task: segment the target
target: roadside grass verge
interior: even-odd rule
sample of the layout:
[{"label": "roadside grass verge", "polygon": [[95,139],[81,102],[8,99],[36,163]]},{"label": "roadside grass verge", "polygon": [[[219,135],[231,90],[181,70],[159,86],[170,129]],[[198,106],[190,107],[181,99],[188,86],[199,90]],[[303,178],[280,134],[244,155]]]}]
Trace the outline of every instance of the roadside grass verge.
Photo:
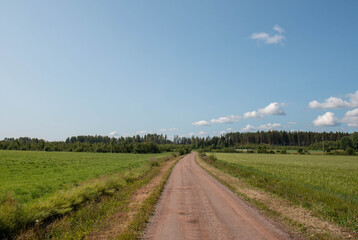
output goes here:
[{"label": "roadside grass verge", "polygon": [[[155,188],[146,200],[145,200],[126,230],[119,235],[117,239],[122,240],[130,240],[139,239],[143,234],[148,222],[150,218],[153,214],[157,203],[159,199],[167,181],[175,165],[174,163],[164,175],[160,181],[160,183]],[[183,156],[178,159],[175,163],[184,157]]]},{"label": "roadside grass verge", "polygon": [[21,229],[35,223],[45,222],[52,218],[63,215],[73,210],[83,203],[87,201],[95,199],[103,195],[110,195],[126,186],[126,181],[119,176],[111,176],[109,177],[105,177],[84,185],[67,190],[59,191],[46,199],[42,199],[31,203],[22,205],[14,201],[10,198],[6,201],[4,205],[0,206],[0,232],[4,235],[2,236],[10,237],[14,235]]},{"label": "roadside grass verge", "polygon": [[[121,206],[130,192],[137,188],[157,174],[158,168],[157,166],[170,159],[170,156],[165,156],[158,160],[148,159],[143,162],[136,168],[90,180],[76,185],[77,186],[57,191],[51,195],[22,204],[9,196],[0,207],[0,238],[15,238],[16,236],[21,239],[37,239],[50,238],[65,239],[67,235],[73,240],[73,236],[82,235],[88,231],[83,229],[90,229],[90,227],[96,221],[92,219],[100,219],[103,213],[116,206]],[[67,231],[70,229],[78,229],[78,231]],[[107,204],[99,204],[107,200]],[[157,164],[152,164],[154,160]]]},{"label": "roadside grass verge", "polygon": [[[276,167],[283,171],[284,167],[279,165],[273,161],[267,160],[265,155],[253,155],[248,164],[244,161],[239,163],[231,159],[227,160],[220,154],[215,154],[215,156],[200,158],[205,160],[198,163],[203,167],[203,163],[208,164],[204,168],[212,175],[239,195],[249,202],[265,212],[269,216],[284,223],[296,232],[304,233],[307,238],[320,239],[352,238],[357,237],[357,204],[349,198],[340,199],[341,195],[333,194],[327,191],[322,192],[308,186],[300,181],[293,181],[289,178],[282,179],[275,177],[274,171],[269,167],[265,166],[261,161],[270,161],[271,167]],[[252,166],[255,161],[260,162],[262,169],[266,169],[270,174],[260,171]],[[241,157],[236,155],[229,156],[231,157]],[[305,176],[308,177],[320,177],[318,176]],[[258,160],[256,160],[252,158],[262,158]],[[290,164],[287,158],[286,164]],[[334,182],[334,176],[330,179]],[[301,171],[298,167],[297,172]],[[338,211],[344,209],[344,211]]]}]

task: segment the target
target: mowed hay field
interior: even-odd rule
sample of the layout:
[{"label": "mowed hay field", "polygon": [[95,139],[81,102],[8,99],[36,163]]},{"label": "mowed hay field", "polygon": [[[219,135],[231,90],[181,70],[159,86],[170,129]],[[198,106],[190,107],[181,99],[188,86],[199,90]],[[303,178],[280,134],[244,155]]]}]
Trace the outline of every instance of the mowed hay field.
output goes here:
[{"label": "mowed hay field", "polygon": [[159,160],[172,154],[171,153],[151,154],[91,153],[49,152],[21,151],[0,151],[0,232],[4,235],[12,235],[20,228],[32,223],[41,221],[50,217],[61,215],[72,210],[81,203],[94,199],[102,195],[110,194],[125,187],[127,183],[133,182],[152,168],[154,158]]},{"label": "mowed hay field", "polygon": [[[264,189],[288,200],[294,204],[312,210],[315,214],[358,233],[358,156],[330,156],[326,155],[268,154],[255,154],[215,153],[214,155],[218,160],[211,162],[214,166],[233,176],[250,184],[250,185]],[[213,153],[207,153],[209,157]]]}]

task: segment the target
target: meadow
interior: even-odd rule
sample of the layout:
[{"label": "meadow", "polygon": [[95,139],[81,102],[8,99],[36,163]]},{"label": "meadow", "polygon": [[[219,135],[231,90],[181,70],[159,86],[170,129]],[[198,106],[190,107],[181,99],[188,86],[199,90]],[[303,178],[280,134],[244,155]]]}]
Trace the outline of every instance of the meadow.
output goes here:
[{"label": "meadow", "polygon": [[[356,232],[358,232],[358,156],[330,156],[326,155],[274,154],[246,154],[224,153],[214,153],[217,160],[211,161],[214,166],[235,177],[239,178],[253,186],[264,189],[288,200],[294,204],[312,210],[315,214]],[[207,153],[209,157],[213,153]]]},{"label": "meadow", "polygon": [[71,211],[84,202],[95,199],[103,195],[110,194],[125,188],[127,184],[137,180],[152,168],[154,159],[160,160],[169,157],[172,153],[146,154],[108,153],[82,153],[58,152],[13,151],[0,151],[0,231],[1,235],[10,236],[25,226],[36,222],[40,222],[54,216],[62,215]]}]

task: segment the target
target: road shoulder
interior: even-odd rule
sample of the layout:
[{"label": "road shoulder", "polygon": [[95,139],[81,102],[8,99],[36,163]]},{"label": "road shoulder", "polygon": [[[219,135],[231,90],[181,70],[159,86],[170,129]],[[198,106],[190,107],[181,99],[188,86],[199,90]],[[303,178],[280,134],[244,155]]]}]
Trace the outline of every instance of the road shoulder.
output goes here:
[{"label": "road shoulder", "polygon": [[150,216],[151,216],[155,208],[156,203],[160,196],[162,190],[174,166],[184,156],[180,156],[166,162],[160,166],[159,172],[148,184],[143,186],[134,192],[130,198],[130,202],[125,212],[119,212],[111,216],[104,220],[104,227],[97,231],[92,233],[87,239],[138,239],[142,233]]}]

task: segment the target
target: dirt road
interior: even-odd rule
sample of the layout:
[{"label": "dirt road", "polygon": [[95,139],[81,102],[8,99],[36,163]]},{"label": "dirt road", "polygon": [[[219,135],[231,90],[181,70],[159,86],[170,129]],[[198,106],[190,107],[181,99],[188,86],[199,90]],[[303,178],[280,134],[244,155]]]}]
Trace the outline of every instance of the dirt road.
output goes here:
[{"label": "dirt road", "polygon": [[246,239],[250,240],[261,239],[289,239],[288,235],[283,232],[243,201],[199,167],[195,161],[195,154],[193,153],[178,162],[173,171],[170,177],[159,202],[155,213],[148,226],[144,239],[167,240],[200,239],[206,240],[213,239]]}]

